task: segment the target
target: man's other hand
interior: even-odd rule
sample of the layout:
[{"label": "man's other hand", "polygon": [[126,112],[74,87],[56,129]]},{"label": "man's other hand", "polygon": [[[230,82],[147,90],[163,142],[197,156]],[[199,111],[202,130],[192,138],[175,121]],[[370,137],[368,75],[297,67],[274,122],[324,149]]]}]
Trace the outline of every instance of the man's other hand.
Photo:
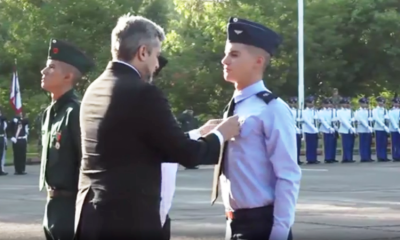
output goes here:
[{"label": "man's other hand", "polygon": [[223,135],[225,141],[227,141],[233,138],[238,135],[239,135],[240,131],[241,123],[239,122],[239,118],[237,115],[224,119],[215,129],[218,131]]},{"label": "man's other hand", "polygon": [[217,127],[223,120],[224,119],[211,119],[205,124],[201,127],[199,129],[200,133],[202,136],[206,135]]}]

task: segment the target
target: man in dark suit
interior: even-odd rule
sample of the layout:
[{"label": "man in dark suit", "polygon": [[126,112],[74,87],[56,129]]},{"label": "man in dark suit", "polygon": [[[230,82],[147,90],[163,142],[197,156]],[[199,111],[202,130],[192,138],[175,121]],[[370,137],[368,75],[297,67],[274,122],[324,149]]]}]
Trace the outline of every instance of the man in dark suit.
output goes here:
[{"label": "man in dark suit", "polygon": [[112,33],[112,43],[111,50],[113,58],[102,75],[89,86],[82,100],[81,110],[82,162],[78,197],[76,207],[76,224],[77,238],[84,240],[115,239],[162,239],[162,229],[160,217],[161,162],[178,162],[186,167],[197,165],[204,161],[215,164],[220,160],[221,147],[223,143],[239,134],[240,125],[236,115],[221,122],[211,120],[203,126],[186,134],[181,130],[172,113],[167,99],[160,89],[150,83],[153,75],[159,67],[159,59],[161,44],[165,37],[163,29],[151,21],[142,17],[126,15],[120,18]]}]

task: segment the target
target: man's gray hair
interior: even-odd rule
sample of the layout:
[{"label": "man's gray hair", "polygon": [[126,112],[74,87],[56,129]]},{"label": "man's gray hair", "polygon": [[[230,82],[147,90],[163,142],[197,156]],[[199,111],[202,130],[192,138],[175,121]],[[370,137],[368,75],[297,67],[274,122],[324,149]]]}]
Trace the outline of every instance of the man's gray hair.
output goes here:
[{"label": "man's gray hair", "polygon": [[163,28],[158,25],[152,21],[148,19],[141,16],[134,16],[129,14],[121,16],[112,32],[111,41],[111,51],[113,59],[117,59],[128,62],[131,61],[134,56],[138,50],[140,46],[146,45],[148,49],[150,54],[153,48],[157,46],[158,42],[157,40],[164,41],[165,35]]}]

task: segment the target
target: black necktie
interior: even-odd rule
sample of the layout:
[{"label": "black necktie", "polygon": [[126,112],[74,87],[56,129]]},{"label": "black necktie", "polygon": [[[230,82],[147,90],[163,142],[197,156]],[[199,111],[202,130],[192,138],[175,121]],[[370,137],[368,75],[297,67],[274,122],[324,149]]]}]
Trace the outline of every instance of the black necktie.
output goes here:
[{"label": "black necktie", "polygon": [[[213,184],[211,199],[211,203],[214,204],[218,197],[219,178],[222,173],[223,166],[223,162],[225,157],[225,154],[228,144],[227,140],[223,146],[221,146],[222,150],[218,163],[215,167],[214,171]],[[229,117],[234,115],[235,103],[233,97],[228,106],[227,113],[226,115],[224,112],[224,116]]]}]

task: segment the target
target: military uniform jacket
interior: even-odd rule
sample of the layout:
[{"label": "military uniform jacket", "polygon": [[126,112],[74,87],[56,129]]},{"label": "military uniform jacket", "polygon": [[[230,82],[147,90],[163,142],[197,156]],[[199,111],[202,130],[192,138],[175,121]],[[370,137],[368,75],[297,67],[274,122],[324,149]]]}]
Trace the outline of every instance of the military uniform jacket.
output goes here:
[{"label": "military uniform jacket", "polygon": [[78,181],[81,156],[81,145],[79,119],[80,101],[74,93],[74,90],[71,90],[62,96],[54,103],[45,110],[42,119],[42,145],[43,147],[41,163],[40,188],[46,184],[48,188],[77,192],[78,188]]},{"label": "military uniform jacket", "polygon": [[7,121],[6,117],[2,116],[0,116],[0,137],[5,137],[6,133],[7,125]]},{"label": "military uniform jacket", "polygon": [[[14,137],[17,138],[27,138],[27,137],[29,133],[29,120],[25,118],[18,117],[14,117],[10,122],[10,138]],[[18,131],[18,128],[20,125],[21,129],[18,133]],[[18,134],[19,135],[17,137],[17,132]]]},{"label": "military uniform jacket", "polygon": [[84,202],[93,201],[102,207],[96,210],[111,213],[101,220],[110,228],[124,229],[128,232],[140,232],[146,229],[161,229],[160,214],[161,186],[161,162],[177,162],[188,167],[197,165],[203,160],[207,159],[216,164],[218,160],[221,147],[220,140],[216,134],[210,134],[196,141],[190,140],[188,135],[183,132],[172,113],[167,99],[162,92],[155,86],[142,80],[137,70],[128,64],[119,62],[110,62],[105,72],[89,86],[82,100],[80,119],[82,134],[82,169],[80,179],[75,222],[77,227]]}]

